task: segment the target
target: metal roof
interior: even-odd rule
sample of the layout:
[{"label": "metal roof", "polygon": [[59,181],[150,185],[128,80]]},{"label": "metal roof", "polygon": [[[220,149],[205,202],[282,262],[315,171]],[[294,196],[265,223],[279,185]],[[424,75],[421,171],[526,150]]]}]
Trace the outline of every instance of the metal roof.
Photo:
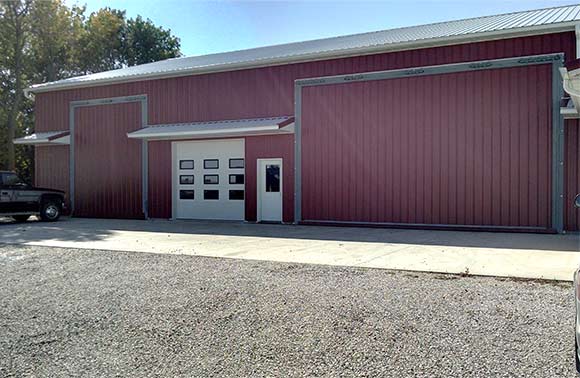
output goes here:
[{"label": "metal roof", "polygon": [[229,137],[255,135],[280,134],[293,133],[294,117],[287,116],[263,118],[215,121],[176,124],[154,125],[143,128],[127,134],[129,138],[152,140],[171,139],[196,139],[216,137]]},{"label": "metal roof", "polygon": [[34,145],[55,144],[69,144],[70,138],[70,131],[66,130],[66,131],[39,132],[19,138],[14,139],[13,142],[15,144]]},{"label": "metal roof", "polygon": [[372,53],[450,44],[490,39],[507,38],[515,36],[574,30],[574,26],[580,19],[580,5],[564,6],[444,22],[329,38],[206,55],[177,58],[56,81],[32,86],[26,90],[26,94],[61,89],[167,77],[171,77],[282,64]]}]

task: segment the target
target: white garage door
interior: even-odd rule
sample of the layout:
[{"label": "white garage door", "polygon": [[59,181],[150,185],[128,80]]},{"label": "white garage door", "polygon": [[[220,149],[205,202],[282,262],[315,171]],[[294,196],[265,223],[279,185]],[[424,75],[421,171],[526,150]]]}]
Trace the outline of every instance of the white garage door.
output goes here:
[{"label": "white garage door", "polygon": [[244,200],[245,196],[244,187],[245,180],[244,139],[229,139],[228,140],[172,142],[173,158],[173,210],[174,218],[185,219],[244,220]]}]

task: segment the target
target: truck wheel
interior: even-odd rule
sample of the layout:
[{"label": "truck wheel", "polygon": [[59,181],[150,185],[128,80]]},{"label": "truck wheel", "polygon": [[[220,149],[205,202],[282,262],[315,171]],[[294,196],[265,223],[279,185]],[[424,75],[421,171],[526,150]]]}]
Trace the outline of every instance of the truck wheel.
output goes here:
[{"label": "truck wheel", "polygon": [[11,217],[18,222],[24,222],[28,220],[30,216],[28,215],[15,215]]},{"label": "truck wheel", "polygon": [[49,222],[57,221],[61,214],[61,209],[57,202],[49,200],[42,204],[40,215],[41,220]]}]

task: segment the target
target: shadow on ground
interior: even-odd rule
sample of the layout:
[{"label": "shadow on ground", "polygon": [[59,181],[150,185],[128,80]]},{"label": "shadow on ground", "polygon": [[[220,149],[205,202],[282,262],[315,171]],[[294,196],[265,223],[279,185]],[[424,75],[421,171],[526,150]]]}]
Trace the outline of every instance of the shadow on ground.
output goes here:
[{"label": "shadow on ground", "polygon": [[490,248],[552,250],[575,252],[579,251],[580,236],[575,234],[557,235],[547,234],[451,231],[415,230],[378,228],[306,226],[244,223],[238,222],[203,221],[133,220],[123,220],[72,218],[63,217],[59,222],[45,223],[33,220],[23,223],[17,223],[0,218],[0,242],[17,243],[30,243],[46,240],[81,241],[96,241],[105,239],[117,231],[146,232],[169,234],[208,235],[246,237],[280,238],[310,240],[402,244],[449,246],[472,248]]}]

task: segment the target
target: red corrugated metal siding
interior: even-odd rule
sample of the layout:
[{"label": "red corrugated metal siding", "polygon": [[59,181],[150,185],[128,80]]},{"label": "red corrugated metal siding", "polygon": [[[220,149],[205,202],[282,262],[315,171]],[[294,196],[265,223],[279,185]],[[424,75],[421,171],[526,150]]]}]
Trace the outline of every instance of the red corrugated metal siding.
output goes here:
[{"label": "red corrugated metal siding", "polygon": [[249,137],[245,138],[246,180],[245,188],[246,192],[246,199],[245,206],[246,220],[251,221],[256,221],[257,181],[257,159],[272,158],[283,158],[283,221],[289,223],[294,221],[294,139],[292,135],[285,135],[283,136],[265,136]]},{"label": "red corrugated metal siding", "polygon": [[[569,59],[575,58],[575,36],[572,32],[477,43],[380,54],[230,72],[131,83],[39,94],[36,98],[36,131],[62,130],[68,128],[68,109],[69,101],[143,94],[148,94],[148,116],[150,124],[242,118],[293,114],[293,85],[295,79],[329,75],[386,70],[406,67],[421,66],[559,52],[564,52]],[[162,207],[171,202],[171,191],[160,187],[157,195],[164,196],[155,201]],[[166,148],[154,159],[171,162],[171,155]],[[568,171],[578,171],[578,161],[566,161]],[[567,196],[579,190],[580,185],[569,184]],[[570,142],[567,147],[576,150],[579,146]],[[50,164],[67,164],[69,161],[55,161]],[[168,214],[168,209],[159,209],[159,214]],[[158,210],[150,207],[150,212],[155,214]],[[576,225],[567,223],[570,229]],[[285,203],[284,207],[291,206]]]},{"label": "red corrugated metal siding", "polygon": [[302,94],[302,208],[304,220],[532,227],[548,228],[550,224],[551,88],[551,65],[543,65],[496,70],[458,73],[304,88]]},{"label": "red corrugated metal siding", "polygon": [[172,218],[172,195],[171,197],[172,183],[171,150],[171,141],[156,141],[148,143],[148,160],[149,178],[148,185],[149,217],[154,218]]},{"label": "red corrugated metal siding", "polygon": [[572,205],[576,194],[580,193],[580,122],[577,120],[565,120],[565,138],[566,142],[565,151],[565,178],[564,201],[565,225],[567,230],[580,230],[580,212]]},{"label": "red corrugated metal siding", "polygon": [[69,147],[65,145],[61,146],[39,146],[35,148],[35,180],[36,185],[65,191],[65,203],[68,210],[69,207],[68,197],[69,187]]},{"label": "red corrugated metal siding", "polygon": [[120,218],[143,218],[142,206],[141,159],[141,142],[127,138],[126,134],[141,127],[141,103],[122,103],[118,104],[83,107],[75,109],[75,130],[74,135],[75,151],[75,186],[74,215],[83,217]]}]

